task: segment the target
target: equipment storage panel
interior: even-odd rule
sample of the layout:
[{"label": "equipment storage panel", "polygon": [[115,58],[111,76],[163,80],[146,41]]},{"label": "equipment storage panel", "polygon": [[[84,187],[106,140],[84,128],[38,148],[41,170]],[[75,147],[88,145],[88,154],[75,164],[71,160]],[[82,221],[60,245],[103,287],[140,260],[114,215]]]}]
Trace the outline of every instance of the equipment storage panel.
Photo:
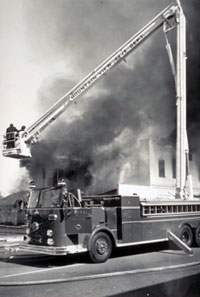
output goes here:
[{"label": "equipment storage panel", "polygon": [[121,210],[122,230],[122,239],[123,243],[132,242],[136,242],[141,240],[141,225],[134,221],[138,221],[140,218],[140,201],[138,196],[122,196],[121,199]]},{"label": "equipment storage panel", "polygon": [[77,209],[69,209],[65,212],[64,216],[65,220],[65,226],[66,234],[88,233],[91,233],[92,229],[92,222],[91,209],[79,208],[75,208]]}]

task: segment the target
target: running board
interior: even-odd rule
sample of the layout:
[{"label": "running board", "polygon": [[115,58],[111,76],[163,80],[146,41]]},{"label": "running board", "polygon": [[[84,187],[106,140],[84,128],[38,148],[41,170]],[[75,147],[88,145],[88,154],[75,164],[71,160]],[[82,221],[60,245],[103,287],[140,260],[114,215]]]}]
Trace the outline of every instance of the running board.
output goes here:
[{"label": "running board", "polygon": [[167,231],[168,239],[172,241],[181,249],[185,252],[190,255],[193,255],[193,250],[189,247],[173,233],[171,231]]}]

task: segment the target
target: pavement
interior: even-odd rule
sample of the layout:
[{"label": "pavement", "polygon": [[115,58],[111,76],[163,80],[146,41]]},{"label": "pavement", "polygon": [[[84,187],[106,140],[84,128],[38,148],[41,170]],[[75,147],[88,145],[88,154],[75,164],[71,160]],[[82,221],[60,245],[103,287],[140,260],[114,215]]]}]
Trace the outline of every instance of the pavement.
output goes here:
[{"label": "pavement", "polygon": [[[43,284],[51,282],[68,282],[106,278],[115,276],[115,277],[140,274],[155,273],[166,271],[172,271],[178,269],[184,269],[191,268],[196,273],[200,273],[200,248],[192,248],[194,254],[190,255],[172,245],[173,249],[166,249],[166,244],[162,250],[162,245],[147,245],[136,247],[132,247],[117,249],[106,263],[96,265],[88,263],[88,258],[84,254],[63,256],[59,257],[47,256],[28,253],[24,253],[18,249],[19,244],[23,242],[24,238],[24,234],[16,234],[0,233],[0,262],[0,285],[6,283],[10,285],[23,282],[24,284],[24,275],[26,275],[26,282],[33,284],[40,283],[42,274],[42,282]],[[39,267],[33,265],[33,257],[34,259],[34,263],[37,263],[36,258],[38,258]],[[67,277],[63,277],[63,272],[67,272]],[[41,272],[41,261],[44,268]],[[24,266],[23,260],[25,258],[26,266]],[[45,261],[47,261],[47,265],[45,268]],[[19,269],[18,264],[20,264],[20,272]],[[77,273],[77,265],[79,265]],[[7,272],[5,275],[5,267]],[[130,262],[130,256],[132,259]]]},{"label": "pavement", "polygon": [[[97,264],[96,265],[88,263],[88,258],[80,255],[71,255],[63,257],[47,257],[42,260],[38,254],[38,267],[36,264],[36,254],[32,255],[24,255],[21,253],[11,253],[6,261],[6,275],[4,269],[0,270],[4,271],[2,275],[0,271],[0,284],[2,284],[1,281],[6,282],[10,285],[16,283],[20,284],[21,283],[25,284],[24,275],[26,275],[26,281],[32,284],[36,283],[69,282],[93,279],[100,279],[104,278],[130,275],[143,274],[154,272],[172,271],[178,269],[192,268],[196,273],[196,271],[200,272],[200,248],[193,248],[193,255],[189,255],[180,250],[163,250],[151,252],[140,247],[140,249],[133,248],[128,250],[126,249],[119,249],[115,255],[105,263]],[[22,265],[25,258],[26,266],[20,266],[20,273],[18,265],[15,268],[15,263],[19,264],[19,258]],[[3,261],[0,265],[2,269],[4,266]],[[14,240],[9,239],[12,245]],[[41,260],[43,268],[41,271]],[[63,277],[63,273],[68,277]],[[3,258],[0,253],[1,260]],[[33,262],[33,255],[34,257],[34,265]],[[15,239],[21,239],[16,237]],[[132,259],[130,262],[130,256]],[[47,265],[45,268],[45,262]]]},{"label": "pavement", "polygon": [[[199,297],[200,255],[200,248],[193,248],[193,255],[188,255],[183,251],[176,248],[167,249],[166,246],[154,244],[137,247],[120,248],[115,251],[112,256],[107,262],[99,264],[91,264],[86,254],[70,255],[57,257],[32,254],[25,254],[18,252],[12,254],[4,255],[0,253],[0,290],[1,296],[10,297],[29,297],[44,296],[53,297],[66,296],[67,291],[69,296],[84,296],[92,297],[96,296],[100,297],[104,296],[121,297],[129,296],[134,297],[146,296],[179,297]],[[0,239],[6,240],[6,245],[11,245],[21,239],[19,235],[13,236],[0,235]],[[187,283],[187,289],[189,293],[184,293],[183,290]],[[173,293],[174,287],[176,292],[175,296]],[[5,241],[0,244],[5,245]],[[163,294],[163,290],[168,291]]]}]

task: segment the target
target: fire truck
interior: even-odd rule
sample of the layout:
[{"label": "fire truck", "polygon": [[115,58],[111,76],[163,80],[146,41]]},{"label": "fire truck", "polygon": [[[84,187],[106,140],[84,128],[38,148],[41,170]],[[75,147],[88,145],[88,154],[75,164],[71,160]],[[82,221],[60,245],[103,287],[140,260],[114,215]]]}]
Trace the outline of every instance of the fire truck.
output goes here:
[{"label": "fire truck", "polygon": [[66,186],[58,184],[58,187],[37,189],[32,190],[27,211],[28,215],[27,242],[21,244],[20,249],[26,251],[43,254],[56,255],[65,255],[83,252],[88,252],[91,260],[96,263],[105,262],[110,256],[113,248],[167,241],[171,239],[187,252],[192,253],[192,251],[189,247],[195,242],[200,246],[200,201],[175,199],[166,201],[153,200],[149,200],[142,198],[136,194],[126,195],[123,190],[123,185],[115,193],[89,196],[82,196],[80,192],[76,195],[67,191]]},{"label": "fire truck", "polygon": [[[79,97],[91,87],[106,73],[122,61],[158,29],[163,28],[170,63],[175,82],[177,114],[176,168],[176,196],[172,199],[162,199],[156,194],[150,199],[148,193],[151,188],[143,187],[146,194],[140,195],[139,186],[130,185],[126,187],[120,184],[115,192],[92,196],[82,195],[80,190],[70,192],[64,182],[60,181],[55,187],[43,188],[37,188],[33,183],[31,186],[30,197],[27,209],[28,222],[27,239],[20,247],[22,250],[51,255],[65,255],[83,252],[88,252],[91,260],[96,263],[105,262],[110,256],[114,247],[120,247],[172,240],[180,247],[190,254],[192,253],[191,245],[194,243],[200,246],[200,201],[193,197],[192,184],[192,178],[189,174],[188,161],[188,145],[186,129],[186,33],[185,16],[179,0],[167,7],[137,33],[126,42],[61,98],[38,120],[25,131],[21,137],[15,138],[12,147],[4,140],[3,156],[15,158],[26,158],[31,156],[30,149],[31,145],[37,141],[40,133],[61,115],[66,109],[69,104]],[[176,30],[177,42],[177,55],[175,64],[167,33],[172,30]],[[188,180],[189,187],[185,187]]]}]

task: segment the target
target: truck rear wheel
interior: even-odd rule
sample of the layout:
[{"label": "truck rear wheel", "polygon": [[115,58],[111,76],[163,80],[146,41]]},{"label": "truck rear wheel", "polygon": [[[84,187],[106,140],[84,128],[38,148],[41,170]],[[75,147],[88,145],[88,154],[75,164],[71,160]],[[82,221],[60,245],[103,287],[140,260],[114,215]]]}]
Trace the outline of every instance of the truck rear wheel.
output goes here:
[{"label": "truck rear wheel", "polygon": [[96,233],[92,238],[91,247],[89,250],[89,255],[91,260],[95,263],[101,263],[106,262],[109,257],[110,257],[112,250],[112,241],[109,235],[104,232],[98,232],[100,233]]},{"label": "truck rear wheel", "polygon": [[195,238],[197,246],[200,247],[200,226],[199,224],[195,231]]},{"label": "truck rear wheel", "polygon": [[191,228],[187,225],[183,225],[180,230],[179,234],[179,238],[188,246],[191,247],[193,242],[193,234]]}]

